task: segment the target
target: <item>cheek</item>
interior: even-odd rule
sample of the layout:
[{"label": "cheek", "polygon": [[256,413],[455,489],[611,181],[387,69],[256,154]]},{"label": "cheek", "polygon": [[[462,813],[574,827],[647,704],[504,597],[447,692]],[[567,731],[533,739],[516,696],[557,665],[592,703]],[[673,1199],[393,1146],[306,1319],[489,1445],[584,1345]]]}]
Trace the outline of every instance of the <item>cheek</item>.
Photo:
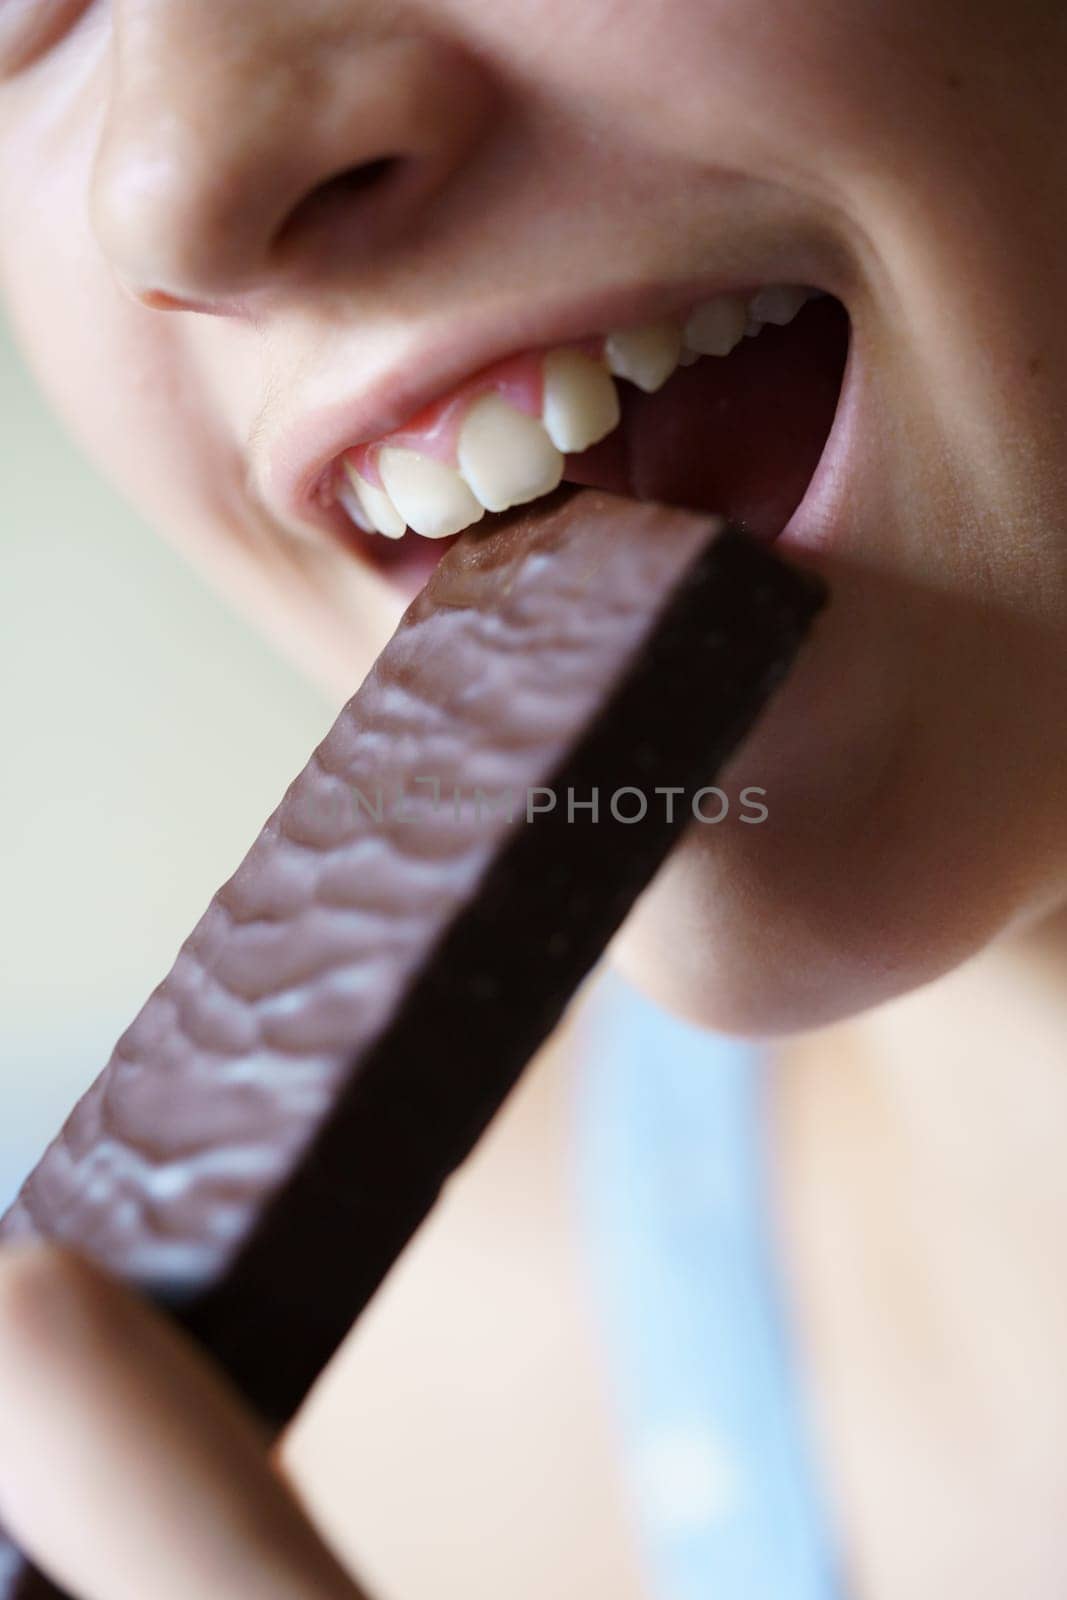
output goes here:
[{"label": "cheek", "polygon": [[[1039,26],[1017,40],[998,39],[997,2],[950,0],[668,0],[588,0],[581,6],[561,8],[547,47],[530,68],[530,85],[542,95],[550,84],[569,107],[610,128],[613,139],[698,165],[730,169],[796,188],[851,213],[875,191],[909,186],[918,171],[946,197],[958,181],[979,179],[986,157],[976,155],[975,134],[989,128],[989,105],[1004,97],[1004,64],[1025,83],[1043,40]],[[524,37],[537,37],[542,6],[513,0],[497,9],[502,31],[489,45],[505,60],[520,32],[503,30],[504,19],[518,17]],[[975,27],[974,10],[989,12],[989,29]]]},{"label": "cheek", "polygon": [[[762,165],[761,177],[785,177],[812,156],[835,150],[844,160],[870,139],[898,92],[900,75],[925,73],[922,27],[909,34],[907,5],[886,6],[875,0],[659,0],[584,0],[583,5],[546,5],[543,0],[507,0],[477,13],[478,42],[510,68],[517,38],[524,40],[521,72],[531,90],[543,96],[553,87],[572,107],[617,124],[619,136],[705,164],[751,170]],[[456,25],[470,33],[473,9],[468,0],[451,0]],[[892,13],[894,33],[887,27],[886,12]]]},{"label": "cheek", "polygon": [[53,123],[43,144],[36,139],[41,123],[30,123],[6,147],[0,213],[0,247],[8,305],[25,355],[49,400],[89,455],[109,471],[122,457],[139,458],[143,432],[133,394],[144,400],[151,392],[144,376],[153,352],[139,349],[130,324],[134,307],[121,296],[89,232],[86,211],[94,139],[90,128],[76,129]]},{"label": "cheek", "polygon": [[249,401],[255,391],[261,404],[263,381],[254,361],[229,360],[215,343],[196,342],[183,318],[142,309],[118,288],[87,226],[86,200],[92,139],[85,131],[49,145],[8,140],[0,180],[0,274],[19,343],[46,396],[89,458],[157,532],[165,534],[333,696],[350,694],[397,621],[398,604],[382,583],[354,565],[347,554],[293,541],[248,508],[243,449],[255,412]]},{"label": "cheek", "polygon": [[601,132],[608,127],[620,150],[631,144],[646,153],[656,150],[701,165],[753,170],[753,159],[767,162],[762,176],[778,176],[790,169],[784,129],[809,152],[813,139],[822,150],[830,140],[847,150],[871,104],[870,93],[884,67],[865,21],[866,0],[657,0],[491,0],[443,0],[449,27],[497,66],[529,101],[552,102]]},{"label": "cheek", "polygon": [[93,140],[86,131],[43,153],[29,146],[13,149],[5,159],[5,186],[0,198],[0,239],[15,239],[7,250],[0,241],[7,301],[22,349],[46,396],[82,449],[111,482],[157,526],[207,528],[215,508],[205,501],[204,487],[221,478],[220,446],[206,426],[204,398],[194,380],[180,321],[148,313],[120,291],[89,230],[85,209]]}]

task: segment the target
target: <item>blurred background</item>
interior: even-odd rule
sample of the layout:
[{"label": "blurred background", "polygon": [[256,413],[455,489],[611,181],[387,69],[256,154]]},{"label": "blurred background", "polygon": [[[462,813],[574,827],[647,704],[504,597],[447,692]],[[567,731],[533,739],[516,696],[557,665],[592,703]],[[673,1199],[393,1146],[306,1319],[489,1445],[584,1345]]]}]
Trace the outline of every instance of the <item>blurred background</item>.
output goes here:
[{"label": "blurred background", "polygon": [[0,1207],[6,1202],[79,1093],[105,1062],[115,1040],[163,974],[217,885],[235,868],[262,823],[333,718],[326,701],[241,620],[97,478],[66,438],[30,382],[6,327],[0,322],[0,740]]}]

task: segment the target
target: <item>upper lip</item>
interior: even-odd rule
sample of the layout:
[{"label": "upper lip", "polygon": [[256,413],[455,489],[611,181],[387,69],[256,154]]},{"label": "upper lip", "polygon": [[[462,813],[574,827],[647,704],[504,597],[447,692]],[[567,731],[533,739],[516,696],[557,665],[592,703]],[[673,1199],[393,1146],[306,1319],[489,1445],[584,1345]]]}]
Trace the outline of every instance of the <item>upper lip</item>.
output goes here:
[{"label": "upper lip", "polygon": [[470,376],[497,361],[524,350],[544,348],[679,313],[720,293],[751,294],[768,282],[802,282],[837,293],[839,286],[829,282],[824,262],[820,276],[801,271],[710,277],[656,285],[626,285],[593,292],[580,299],[510,307],[488,319],[446,317],[406,330],[400,347],[360,388],[340,400],[315,407],[294,418],[271,422],[259,452],[249,463],[250,485],[274,516],[284,524],[337,531],[337,513],[317,501],[316,488],[344,450],[382,437],[398,428],[428,404],[444,396]]}]

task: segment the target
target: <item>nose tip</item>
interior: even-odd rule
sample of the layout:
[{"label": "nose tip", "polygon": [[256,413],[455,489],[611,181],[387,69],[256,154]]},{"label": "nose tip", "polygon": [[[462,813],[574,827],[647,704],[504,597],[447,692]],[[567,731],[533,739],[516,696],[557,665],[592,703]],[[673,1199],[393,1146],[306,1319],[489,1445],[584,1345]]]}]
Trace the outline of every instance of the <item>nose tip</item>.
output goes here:
[{"label": "nose tip", "polygon": [[381,40],[361,48],[300,40],[300,50],[276,51],[268,61],[254,57],[198,59],[187,42],[177,62],[172,51],[154,67],[142,57],[117,61],[115,88],[94,171],[92,210],[95,233],[116,274],[143,303],[158,309],[226,310],[239,297],[303,268],[357,259],[380,246],[458,170],[478,136],[488,108],[488,90],[479,67],[452,45],[420,39]]}]

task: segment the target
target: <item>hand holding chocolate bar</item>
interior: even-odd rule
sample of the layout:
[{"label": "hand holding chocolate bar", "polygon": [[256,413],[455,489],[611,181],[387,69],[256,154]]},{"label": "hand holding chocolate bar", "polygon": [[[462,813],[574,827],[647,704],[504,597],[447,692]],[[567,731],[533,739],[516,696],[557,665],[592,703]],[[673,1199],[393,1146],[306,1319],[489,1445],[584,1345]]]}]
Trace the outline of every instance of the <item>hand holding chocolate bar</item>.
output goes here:
[{"label": "hand holding chocolate bar", "polygon": [[[0,1259],[0,1414],[5,1419],[0,1464],[0,1493],[19,1517],[20,1531],[76,1595],[99,1600],[248,1600],[364,1600],[363,1592],[330,1554],[269,1460],[264,1432],[193,1346],[146,1304],[75,1258],[42,1253],[39,1247]],[[16,1591],[28,1599],[56,1593],[46,1579],[26,1570]]]},{"label": "hand holding chocolate bar", "polygon": [[[56,1238],[140,1288],[209,1350],[256,1412],[273,1427],[289,1419],[459,1162],[474,1144],[692,815],[690,801],[737,745],[789,665],[823,596],[817,584],[712,519],[587,493],[483,535],[467,534],[445,557],[372,671],[205,916],[0,1226],[0,1239]],[[37,1593],[14,1556],[3,1598]]]}]

